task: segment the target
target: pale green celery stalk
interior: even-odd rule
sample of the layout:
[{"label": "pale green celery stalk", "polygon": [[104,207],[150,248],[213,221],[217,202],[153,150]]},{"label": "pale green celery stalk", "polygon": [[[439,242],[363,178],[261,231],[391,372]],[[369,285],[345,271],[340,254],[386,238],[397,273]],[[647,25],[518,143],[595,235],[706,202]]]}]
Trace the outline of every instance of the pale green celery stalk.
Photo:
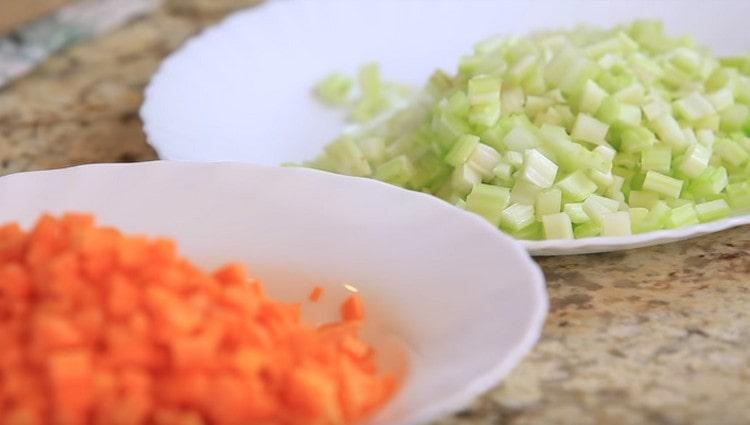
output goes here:
[{"label": "pale green celery stalk", "polygon": [[514,114],[523,113],[525,109],[524,108],[526,98],[522,88],[517,85],[507,84],[503,86],[501,93],[501,109],[502,113],[507,115]]},{"label": "pale green celery stalk", "polygon": [[730,87],[725,87],[721,89],[710,93],[706,96],[708,100],[713,106],[716,111],[721,112],[735,105],[734,100],[734,96],[732,91]]},{"label": "pale green celery stalk", "polygon": [[466,209],[482,216],[495,226],[500,225],[501,214],[508,204],[510,199],[510,193],[509,189],[502,187],[480,183],[474,186],[472,190],[466,198]]},{"label": "pale green celery stalk", "polygon": [[611,168],[611,161],[599,153],[590,151],[583,146],[572,141],[568,135],[564,128],[557,126],[545,125],[540,128],[540,133],[545,142],[545,146],[556,155],[560,168],[564,171],[573,171],[592,168],[605,172]]},{"label": "pale green celery stalk", "polygon": [[537,218],[540,218],[545,215],[557,213],[561,212],[562,200],[562,194],[560,190],[556,188],[551,188],[537,194],[534,205]]},{"label": "pale green celery stalk", "polygon": [[657,201],[649,210],[645,217],[637,223],[632,223],[633,233],[641,233],[663,229],[665,227],[666,223],[670,216],[671,210],[664,201]]},{"label": "pale green celery stalk", "polygon": [[563,208],[563,212],[567,214],[570,218],[572,223],[578,224],[583,223],[590,221],[590,218],[583,208],[583,203],[566,203]]},{"label": "pale green celery stalk", "polygon": [[653,121],[659,117],[659,116],[672,113],[672,109],[670,104],[669,104],[660,97],[655,96],[647,97],[645,102],[642,106],[642,110],[644,114],[649,121]]},{"label": "pale green celery stalk", "polygon": [[485,75],[480,75],[470,79],[468,83],[467,93],[471,106],[494,104],[500,104],[500,95],[502,83],[499,78]]},{"label": "pale green celery stalk", "polygon": [[750,121],[750,107],[743,104],[735,104],[723,110],[720,114],[721,119],[720,124],[720,129],[725,132],[739,131],[745,129],[750,129],[750,127],[746,127]]},{"label": "pale green celery stalk", "polygon": [[689,203],[673,209],[672,210],[667,221],[667,228],[677,228],[700,223],[694,207],[693,203]]},{"label": "pale green celery stalk", "polygon": [[509,163],[501,162],[492,170],[493,174],[499,179],[503,181],[508,181],[511,179],[513,168]]},{"label": "pale green celery stalk", "polygon": [[740,182],[727,185],[726,188],[727,200],[730,206],[735,209],[744,211],[750,209],[750,182],[746,181],[744,182]]},{"label": "pale green celery stalk", "polygon": [[511,201],[515,203],[520,203],[529,205],[533,205],[537,196],[543,189],[523,179],[516,179],[513,187],[511,190]]},{"label": "pale green celery stalk", "polygon": [[501,227],[510,231],[518,232],[519,231],[535,222],[534,207],[531,205],[516,203],[504,209],[501,214]]},{"label": "pale green celery stalk", "polygon": [[469,122],[475,125],[481,125],[479,126],[489,127],[495,124],[501,116],[502,109],[501,104],[498,102],[488,104],[472,105],[469,112],[468,117]]},{"label": "pale green celery stalk", "polygon": [[485,144],[479,143],[474,150],[468,159],[467,164],[479,172],[483,179],[489,179],[494,176],[493,172],[494,168],[501,162],[501,155],[493,148]]},{"label": "pale green celery stalk", "polygon": [[529,149],[524,152],[524,162],[521,169],[521,177],[531,184],[541,188],[548,188],[553,185],[558,169],[557,165],[542,154],[536,149]]},{"label": "pale green celery stalk", "polygon": [[655,203],[659,200],[659,194],[653,192],[634,190],[629,191],[628,203],[631,208],[641,207],[644,208],[652,208]]},{"label": "pale green celery stalk", "polygon": [[338,171],[347,174],[358,176],[367,176],[371,175],[372,171],[365,155],[355,141],[347,137],[341,137],[326,147],[326,154],[335,160],[336,164],[340,164]]},{"label": "pale green celery stalk", "polygon": [[727,170],[723,167],[716,167],[710,166],[699,176],[689,183],[688,190],[692,195],[698,199],[713,195],[718,195],[728,186],[728,177]]},{"label": "pale green celery stalk", "polygon": [[620,101],[609,95],[602,103],[596,115],[597,118],[603,122],[611,125],[620,127],[637,126],[641,126],[641,110],[639,106],[628,104]]},{"label": "pale green celery stalk", "polygon": [[572,225],[570,218],[566,213],[555,213],[553,214],[547,214],[542,216],[542,221],[544,233],[546,239],[573,239],[574,237]]},{"label": "pale green celery stalk", "polygon": [[539,240],[544,239],[543,227],[541,222],[535,222],[526,226],[522,229],[517,231],[511,231],[504,229],[513,237],[520,240]]},{"label": "pale green celery stalk", "polygon": [[691,178],[696,178],[707,168],[712,155],[712,149],[701,144],[695,144],[688,149],[679,166],[679,171]]},{"label": "pale green celery stalk", "polygon": [[601,233],[601,226],[597,223],[593,221],[590,221],[585,223],[579,224],[574,227],[574,235],[575,239],[581,239],[591,237],[599,236]]},{"label": "pale green celery stalk", "polygon": [[612,184],[614,180],[614,176],[611,171],[605,173],[598,170],[588,170],[587,176],[593,181],[594,181],[600,190],[603,191]]},{"label": "pale green celery stalk", "polygon": [[655,171],[648,171],[642,186],[646,190],[652,191],[668,197],[679,198],[684,182],[681,180],[670,177]]},{"label": "pale green celery stalk", "polygon": [[597,187],[595,183],[585,175],[585,173],[579,170],[570,174],[556,183],[561,190],[567,201],[578,202],[582,201],[597,190]]},{"label": "pale green celery stalk", "polygon": [[349,99],[353,83],[352,79],[345,75],[338,73],[334,73],[327,76],[318,83],[315,89],[315,91],[320,100],[327,104],[338,106],[344,105]]},{"label": "pale green celery stalk", "polygon": [[525,126],[518,126],[515,127],[507,133],[503,140],[504,145],[508,149],[521,152],[527,149],[533,148],[539,145],[539,139]]},{"label": "pale green celery stalk", "polygon": [[642,151],[641,158],[641,169],[644,171],[655,171],[663,173],[668,173],[671,169],[672,155],[671,148],[664,146],[656,146]]},{"label": "pale green celery stalk", "polygon": [[597,112],[605,98],[608,96],[608,93],[595,82],[592,80],[588,80],[584,85],[582,94],[579,105],[579,111],[584,113],[593,114]]},{"label": "pale green celery stalk", "polygon": [[694,92],[689,95],[673,102],[673,105],[676,112],[688,121],[693,122],[700,120],[711,115],[716,114],[716,110],[711,103],[707,99],[697,92]]},{"label": "pale green celery stalk", "polygon": [[731,208],[724,199],[717,199],[715,200],[706,202],[695,205],[695,210],[700,222],[707,222],[717,220],[729,216],[731,213]]},{"label": "pale green celery stalk", "polygon": [[630,208],[629,211],[631,223],[631,228],[633,233],[640,233],[643,228],[643,223],[647,216],[649,212],[648,208],[637,207],[635,208]]},{"label": "pale green celery stalk", "polygon": [[607,214],[617,211],[619,207],[619,202],[595,194],[589,196],[583,203],[583,209],[589,217],[601,225],[603,217]]},{"label": "pale green celery stalk", "polygon": [[646,128],[642,127],[632,127],[624,130],[621,134],[621,138],[620,151],[628,153],[634,153],[641,152],[652,147],[656,142],[656,138],[654,134]]},{"label": "pale green celery stalk", "polygon": [[686,141],[683,133],[676,120],[671,115],[663,114],[650,122],[653,128],[661,141],[671,146],[673,150],[681,151],[686,146]]},{"label": "pale green celery stalk", "polygon": [[446,156],[445,161],[449,164],[455,167],[459,166],[467,162],[469,158],[476,148],[480,141],[480,138],[476,136],[468,134],[461,135]]},{"label": "pale green celery stalk", "polygon": [[468,164],[464,164],[455,168],[451,177],[451,186],[457,193],[465,194],[471,191],[475,184],[481,183],[482,179],[480,173]]},{"label": "pale green celery stalk", "polygon": [[507,151],[504,156],[504,161],[510,165],[515,168],[520,168],[523,163],[524,158],[522,152],[512,151]]},{"label": "pale green celery stalk", "polygon": [[603,216],[601,222],[601,236],[627,236],[632,234],[631,227],[630,214],[625,211],[609,212]]},{"label": "pale green celery stalk", "polygon": [[727,138],[719,138],[714,145],[714,152],[720,156],[725,162],[737,168],[747,161],[750,156],[737,142]]},{"label": "pale green celery stalk", "polygon": [[716,139],[714,131],[707,129],[700,129],[696,134],[697,139],[699,143],[707,147],[712,147]]},{"label": "pale green celery stalk", "polygon": [[367,136],[365,137],[357,138],[356,142],[362,152],[369,162],[380,163],[385,159],[385,139],[377,136]]},{"label": "pale green celery stalk", "polygon": [[572,139],[599,145],[606,143],[606,136],[609,129],[609,125],[602,122],[585,113],[579,113],[573,125],[571,135]]},{"label": "pale green celery stalk", "polygon": [[642,84],[635,82],[625,87],[613,94],[613,97],[619,101],[627,103],[636,105],[640,105],[644,101],[645,95],[645,89]]}]

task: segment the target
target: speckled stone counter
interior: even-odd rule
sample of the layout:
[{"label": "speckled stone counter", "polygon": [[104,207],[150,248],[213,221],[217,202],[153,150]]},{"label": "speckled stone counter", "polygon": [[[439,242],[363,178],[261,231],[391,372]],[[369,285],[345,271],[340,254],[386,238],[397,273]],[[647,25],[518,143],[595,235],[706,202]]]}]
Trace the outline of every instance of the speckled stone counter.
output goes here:
[{"label": "speckled stone counter", "polygon": [[[507,424],[702,424],[731,425],[750,424],[750,228],[746,227],[675,244],[620,253],[538,259],[548,279],[551,309],[540,343],[505,382],[456,415],[439,421],[440,425]],[[0,91],[0,174],[94,162],[128,162],[155,158],[154,152],[146,145],[138,114],[144,88],[161,59],[188,37],[232,10],[255,1],[203,0],[168,1],[161,10],[103,38],[78,46],[50,60],[30,76]]]}]

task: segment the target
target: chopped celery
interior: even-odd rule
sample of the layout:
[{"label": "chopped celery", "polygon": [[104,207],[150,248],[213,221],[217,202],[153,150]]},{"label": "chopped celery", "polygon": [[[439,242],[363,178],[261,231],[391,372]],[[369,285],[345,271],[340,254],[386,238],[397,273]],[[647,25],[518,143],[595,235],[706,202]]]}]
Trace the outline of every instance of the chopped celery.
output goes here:
[{"label": "chopped celery", "polygon": [[584,223],[590,221],[590,218],[583,208],[583,203],[566,203],[562,211],[567,214],[570,218],[571,222],[577,224]]},{"label": "chopped celery", "polygon": [[466,209],[482,216],[495,226],[499,225],[502,211],[508,205],[510,198],[510,191],[506,188],[481,183],[474,186],[472,190],[466,198]]},{"label": "chopped celery", "polygon": [[695,205],[695,210],[700,221],[701,222],[707,222],[712,221],[729,216],[731,213],[731,208],[724,199],[718,199],[706,202]]},{"label": "chopped celery", "polygon": [[634,190],[631,190],[629,194],[628,201],[629,206],[632,208],[642,207],[643,208],[651,208],[659,199],[659,195],[654,192]]},{"label": "chopped celery", "polygon": [[581,28],[519,38],[495,37],[477,44],[461,61],[456,75],[436,70],[421,91],[411,94],[402,85],[383,80],[377,63],[362,66],[356,79],[334,73],[315,86],[318,97],[324,102],[346,108],[354,125],[333,141],[315,160],[304,165],[340,173],[371,177],[436,196],[481,215],[516,238],[586,237],[647,232],[719,219],[750,208],[750,57],[718,59],[686,37],[670,37],[657,21],[640,21],[608,29]]},{"label": "chopped celery", "polygon": [[578,202],[583,201],[587,197],[596,191],[597,187],[595,183],[590,179],[581,171],[576,171],[561,179],[557,184],[567,199],[573,202]]},{"label": "chopped celery", "polygon": [[549,214],[559,213],[561,211],[562,201],[562,195],[560,190],[556,188],[551,188],[537,194],[534,205],[535,205],[535,211],[537,218]]},{"label": "chopped celery", "polygon": [[518,203],[519,204],[514,204],[504,209],[501,214],[501,227],[511,231],[519,231],[535,222],[534,207],[531,205],[522,204]]},{"label": "chopped celery", "polygon": [[693,204],[689,203],[673,209],[670,213],[667,223],[667,228],[676,228],[699,223],[699,219]]},{"label": "chopped celery", "polygon": [[542,216],[542,221],[544,232],[546,239],[573,239],[574,237],[572,225],[571,221],[568,215],[564,213],[556,213],[552,214],[547,214]]},{"label": "chopped celery", "polygon": [[521,171],[521,176],[528,182],[542,188],[549,188],[554,182],[558,167],[555,163],[551,161],[536,149],[529,149],[524,152],[524,162]]},{"label": "chopped celery", "polygon": [[603,216],[601,222],[601,236],[626,236],[631,235],[631,228],[630,213],[623,211],[609,212]]},{"label": "chopped celery", "polygon": [[670,177],[655,171],[647,171],[643,185],[643,189],[652,191],[668,197],[678,198],[681,192],[684,181]]},{"label": "chopped celery", "polygon": [[663,146],[655,146],[655,147],[642,151],[641,158],[641,169],[644,171],[656,171],[664,173],[669,172],[671,168],[672,158],[671,150],[667,147]]},{"label": "chopped celery", "polygon": [[587,142],[599,145],[606,143],[606,136],[610,126],[584,113],[579,113],[576,119],[570,136],[575,140]]},{"label": "chopped celery", "polygon": [[467,134],[461,136],[448,153],[445,158],[445,161],[449,164],[455,167],[462,165],[467,161],[479,143],[480,139],[476,136]]},{"label": "chopped celery", "polygon": [[333,105],[343,105],[347,101],[353,85],[353,82],[351,78],[345,75],[337,73],[333,73],[321,80],[316,87],[316,93],[323,102]]}]

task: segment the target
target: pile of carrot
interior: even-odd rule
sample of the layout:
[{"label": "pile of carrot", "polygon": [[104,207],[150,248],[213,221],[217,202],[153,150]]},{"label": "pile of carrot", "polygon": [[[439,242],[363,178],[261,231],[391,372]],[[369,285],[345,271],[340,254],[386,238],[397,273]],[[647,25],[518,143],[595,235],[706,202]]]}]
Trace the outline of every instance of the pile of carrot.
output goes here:
[{"label": "pile of carrot", "polygon": [[158,425],[266,425],[347,424],[362,420],[383,405],[396,391],[397,377],[378,371],[373,348],[358,336],[364,317],[361,300],[353,294],[341,307],[342,321],[316,327],[300,321],[300,304],[281,303],[265,296],[262,287],[240,264],[229,264],[211,274],[203,271],[178,254],[174,241],[124,235],[113,227],[98,227],[91,215],[69,214],[56,218],[45,214],[28,233],[14,223],[0,227],[0,425],[86,424],[109,425],[151,424]]}]

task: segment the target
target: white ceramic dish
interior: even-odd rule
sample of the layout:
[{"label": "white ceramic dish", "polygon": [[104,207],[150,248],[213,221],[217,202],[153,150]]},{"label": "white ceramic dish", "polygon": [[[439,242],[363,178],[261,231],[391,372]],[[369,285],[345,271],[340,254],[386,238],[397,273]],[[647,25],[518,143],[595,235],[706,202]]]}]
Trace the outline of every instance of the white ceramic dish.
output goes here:
[{"label": "white ceramic dish", "polygon": [[[361,63],[379,61],[387,78],[420,85],[437,66],[453,72],[458,60],[477,41],[496,33],[520,35],[545,28],[568,27],[581,23],[608,26],[643,16],[662,19],[670,33],[691,35],[720,54],[750,52],[750,38],[746,36],[746,20],[750,13],[750,1],[744,0],[623,0],[617,1],[547,0],[525,1],[439,0],[299,0],[275,1],[236,14],[197,37],[167,59],[146,91],[146,99],[141,113],[149,140],[163,159],[230,160],[269,165],[313,159],[323,146],[342,130],[343,116],[316,103],[310,94],[314,83],[332,71],[354,72]],[[594,238],[590,240],[530,242],[525,244],[532,254],[547,255],[608,251],[668,242],[747,223],[748,217],[737,217],[705,225],[624,238]]]},{"label": "white ceramic dish", "polygon": [[[314,284],[327,288],[324,306],[334,307],[342,298],[341,283],[355,283],[368,308],[368,332],[376,345],[395,341],[406,350],[410,367],[403,388],[371,424],[408,425],[425,422],[464,406],[507,374],[538,339],[548,306],[542,273],[518,243],[494,230],[489,224],[426,195],[414,193],[374,181],[344,177],[312,170],[212,163],[154,162],[128,165],[93,165],[50,171],[14,174],[0,178],[0,223],[16,219],[28,227],[42,212],[87,211],[95,213],[101,223],[116,225],[126,231],[174,237],[182,252],[202,266],[211,268],[235,259],[248,265],[253,275],[262,279],[271,294],[281,299],[302,300]],[[394,344],[380,345],[387,353]]]}]

